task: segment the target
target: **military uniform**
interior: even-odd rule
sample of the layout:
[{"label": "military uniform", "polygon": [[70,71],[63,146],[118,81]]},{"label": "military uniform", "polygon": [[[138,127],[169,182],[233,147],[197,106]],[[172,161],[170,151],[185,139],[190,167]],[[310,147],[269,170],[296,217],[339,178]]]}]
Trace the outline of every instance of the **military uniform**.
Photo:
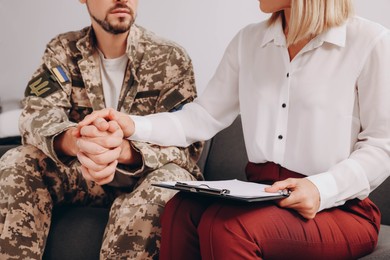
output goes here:
[{"label": "military uniform", "polygon": [[[53,206],[60,203],[65,203],[89,206],[111,206],[109,220],[105,231],[101,252],[101,259],[157,259],[160,235],[159,216],[166,202],[172,197],[174,193],[149,185],[153,182],[173,180],[186,180],[203,179],[196,164],[203,146],[200,142],[186,148],[164,147],[138,142],[131,142],[132,147],[141,153],[143,161],[142,166],[138,168],[118,164],[115,180],[112,184],[100,186],[84,179],[81,174],[79,162],[73,157],[67,157],[56,154],[53,147],[54,138],[76,124],[93,111],[103,109],[105,104],[100,73],[100,64],[94,32],[90,26],[82,30],[59,35],[48,44],[40,67],[34,74],[25,91],[24,108],[19,123],[23,145],[8,152],[0,161],[0,259],[40,259],[46,243]],[[126,52],[129,58],[117,109],[122,112],[137,115],[178,110],[184,104],[193,100],[196,94],[192,63],[183,49],[174,43],[163,39],[134,24],[129,33]],[[122,188],[114,187],[120,183]]]}]

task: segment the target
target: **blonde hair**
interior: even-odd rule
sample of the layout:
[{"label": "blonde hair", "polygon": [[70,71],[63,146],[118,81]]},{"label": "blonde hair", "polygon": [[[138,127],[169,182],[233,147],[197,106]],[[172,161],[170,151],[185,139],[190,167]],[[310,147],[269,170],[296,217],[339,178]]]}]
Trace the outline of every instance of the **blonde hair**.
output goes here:
[{"label": "blonde hair", "polygon": [[[353,9],[352,0],[291,0],[291,11],[287,39],[287,45],[295,44],[301,40],[314,37],[331,28],[342,24],[353,14]],[[269,20],[270,24],[274,23],[280,17],[284,18],[284,11],[278,11],[280,12],[273,13]]]}]

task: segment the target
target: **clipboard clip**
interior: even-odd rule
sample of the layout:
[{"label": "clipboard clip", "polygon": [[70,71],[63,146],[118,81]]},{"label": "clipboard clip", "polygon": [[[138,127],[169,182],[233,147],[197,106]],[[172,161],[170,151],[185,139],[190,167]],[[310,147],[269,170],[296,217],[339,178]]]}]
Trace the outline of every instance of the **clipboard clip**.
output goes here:
[{"label": "clipboard clip", "polygon": [[190,185],[186,183],[180,182],[176,182],[175,187],[186,190],[191,192],[200,193],[204,193],[220,195],[226,195],[230,193],[230,190],[226,189],[219,189],[213,188],[205,184],[195,185]]}]

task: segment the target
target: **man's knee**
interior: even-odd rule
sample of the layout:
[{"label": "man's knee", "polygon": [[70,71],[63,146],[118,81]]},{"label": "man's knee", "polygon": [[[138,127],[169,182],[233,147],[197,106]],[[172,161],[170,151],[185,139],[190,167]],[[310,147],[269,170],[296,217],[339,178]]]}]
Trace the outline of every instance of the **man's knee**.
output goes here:
[{"label": "man's knee", "polygon": [[23,145],[10,150],[0,159],[0,179],[1,193],[6,196],[18,194],[21,195],[29,191],[36,191],[41,188],[44,188],[42,177],[40,171],[41,165],[45,157],[45,156],[40,150],[33,146],[29,145]]},{"label": "man's knee", "polygon": [[18,168],[28,171],[34,170],[37,168],[37,164],[41,161],[46,157],[44,153],[37,148],[31,145],[22,145],[9,150],[6,152],[0,160],[0,171],[3,171],[7,169]]},{"label": "man's knee", "polygon": [[143,181],[155,182],[168,181],[188,181],[195,180],[195,178],[188,171],[174,163],[169,163],[149,173],[143,178],[140,180]]}]

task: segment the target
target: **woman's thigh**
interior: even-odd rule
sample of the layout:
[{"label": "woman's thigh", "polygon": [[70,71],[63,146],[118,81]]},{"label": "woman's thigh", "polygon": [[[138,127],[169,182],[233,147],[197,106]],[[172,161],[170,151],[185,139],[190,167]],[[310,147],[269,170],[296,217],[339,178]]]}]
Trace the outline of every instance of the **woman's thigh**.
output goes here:
[{"label": "woman's thigh", "polygon": [[355,259],[369,253],[374,249],[377,239],[377,229],[375,224],[368,218],[353,211],[337,208],[321,211],[313,220],[306,220],[294,211],[281,208],[272,203],[250,204],[227,204],[214,204],[204,213],[198,230],[200,238],[202,258],[207,259],[286,259]]}]

